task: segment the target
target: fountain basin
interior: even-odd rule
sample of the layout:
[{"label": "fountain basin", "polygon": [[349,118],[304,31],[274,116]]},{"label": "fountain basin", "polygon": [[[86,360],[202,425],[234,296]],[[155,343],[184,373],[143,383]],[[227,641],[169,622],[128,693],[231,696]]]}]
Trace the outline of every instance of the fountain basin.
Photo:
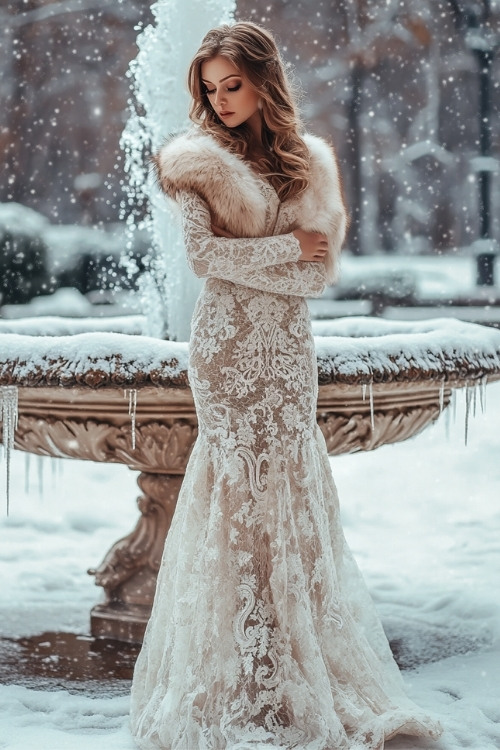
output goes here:
[{"label": "fountain basin", "polygon": [[[115,332],[84,330],[86,325],[80,320],[73,335],[71,324],[58,321],[47,327],[55,336],[30,335],[36,322],[17,320],[14,334],[11,324],[0,324],[0,385],[17,389],[19,408],[14,447],[40,455],[123,463],[139,473],[139,519],[132,533],[115,543],[97,568],[89,571],[105,592],[105,601],[95,606],[91,614],[91,635],[140,643],[149,616],[161,555],[189,455],[197,434],[197,420],[187,375],[187,344],[149,338],[139,334],[141,326],[114,320]],[[411,324],[357,318],[315,323],[319,388],[317,418],[331,455],[370,449],[413,436],[434,421],[448,404],[453,388],[476,386],[500,378],[500,331],[450,320]],[[120,333],[120,326],[126,326],[135,333]]]}]

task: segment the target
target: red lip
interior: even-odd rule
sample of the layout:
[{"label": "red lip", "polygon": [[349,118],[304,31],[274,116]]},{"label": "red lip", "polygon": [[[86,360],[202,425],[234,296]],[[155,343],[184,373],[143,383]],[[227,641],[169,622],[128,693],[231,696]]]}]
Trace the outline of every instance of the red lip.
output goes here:
[{"label": "red lip", "polygon": [[219,115],[221,117],[225,117],[234,114],[233,112],[220,112]]}]

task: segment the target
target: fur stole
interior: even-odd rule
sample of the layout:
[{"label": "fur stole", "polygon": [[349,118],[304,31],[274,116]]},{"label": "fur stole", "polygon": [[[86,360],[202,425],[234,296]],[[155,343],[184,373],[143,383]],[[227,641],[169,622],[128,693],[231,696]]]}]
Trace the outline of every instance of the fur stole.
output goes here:
[{"label": "fur stole", "polygon": [[[174,200],[178,191],[185,191],[197,193],[208,205],[214,222],[237,237],[260,237],[265,235],[266,201],[259,186],[259,178],[245,161],[238,155],[229,152],[210,135],[197,128],[193,128],[187,133],[177,136],[165,144],[153,158],[159,183],[165,194]],[[283,202],[280,207],[280,213],[286,212],[287,221],[280,228],[284,234],[298,227],[306,231],[316,231],[327,235],[329,240],[329,253],[325,264],[329,283],[333,282],[337,276],[339,257],[346,230],[347,220],[337,162],[334,152],[324,140],[306,133],[303,137],[309,150],[311,175],[309,186],[303,193]]]}]

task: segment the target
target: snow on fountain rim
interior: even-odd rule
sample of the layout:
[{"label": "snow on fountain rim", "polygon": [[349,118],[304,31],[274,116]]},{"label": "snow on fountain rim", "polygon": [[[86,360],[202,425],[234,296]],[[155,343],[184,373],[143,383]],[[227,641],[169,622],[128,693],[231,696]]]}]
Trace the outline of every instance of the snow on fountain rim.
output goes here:
[{"label": "snow on fountain rim", "polygon": [[80,386],[95,388],[110,386],[126,386],[130,387],[157,386],[187,387],[188,343],[165,341],[147,336],[108,332],[87,332],[65,336],[34,336],[18,334],[0,334],[0,385],[35,386],[61,386],[65,387]]},{"label": "snow on fountain rim", "polygon": [[394,321],[359,316],[326,321],[313,321],[320,383],[337,382],[386,382],[416,380],[445,380],[459,384],[480,380],[485,377],[496,379],[500,377],[500,330],[450,318],[439,318],[416,322]]},{"label": "snow on fountain rim", "polygon": [[[373,318],[354,317],[313,322],[318,363],[320,383],[360,383],[423,380],[444,380],[463,384],[493,376],[500,377],[500,330],[447,318],[415,322],[391,321]],[[0,385],[35,386],[83,386],[93,388],[109,386],[154,386],[187,387],[188,344],[126,333],[90,330],[82,332],[82,321],[76,326],[66,322],[64,329],[71,335],[25,335],[35,329],[34,321],[24,320],[25,325],[15,325],[19,333],[1,333],[7,326],[0,326]],[[90,329],[94,324],[90,318],[87,323]],[[60,332],[62,323],[58,322],[56,327]]]}]

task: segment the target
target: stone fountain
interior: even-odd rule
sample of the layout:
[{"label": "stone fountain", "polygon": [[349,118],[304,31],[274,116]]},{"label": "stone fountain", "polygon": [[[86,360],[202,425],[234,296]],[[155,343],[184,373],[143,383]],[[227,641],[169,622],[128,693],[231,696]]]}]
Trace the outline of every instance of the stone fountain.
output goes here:
[{"label": "stone fountain", "polygon": [[[139,53],[130,70],[137,107],[132,112],[122,138],[129,188],[123,217],[133,231],[138,222],[134,207],[149,205],[152,211],[139,224],[150,229],[155,249],[141,283],[149,319],[129,318],[80,321],[57,319],[0,322],[0,406],[7,457],[11,447],[41,455],[123,463],[138,473],[140,516],[134,531],[114,544],[97,568],[89,571],[104,590],[106,599],[91,610],[91,631],[93,636],[140,643],[150,611],[161,557],[189,454],[197,435],[197,421],[187,375],[187,345],[190,311],[199,288],[189,275],[178,230],[147,169],[146,154],[157,149],[166,135],[187,125],[188,98],[181,70],[185,70],[206,29],[231,17],[235,0],[193,0],[189,4],[159,1],[152,8],[156,23],[138,35]],[[449,404],[453,388],[467,387],[467,394],[500,376],[500,332],[449,320],[407,325],[354,317],[350,320],[316,323],[319,391],[317,419],[331,455],[374,448],[411,437],[436,419]]]},{"label": "stone fountain", "polygon": [[[197,434],[197,420],[187,375],[187,344],[140,336],[143,321],[124,318],[106,321],[107,331],[94,330],[97,321],[65,322],[61,320],[0,322],[0,402],[8,403],[14,393],[18,400],[18,420],[12,444],[17,449],[41,455],[123,463],[138,473],[140,516],[134,531],[114,544],[97,568],[89,571],[104,590],[105,600],[94,607],[91,614],[91,635],[140,643],[150,611],[161,554],[190,452]],[[436,420],[450,402],[452,389],[465,387],[469,393],[500,377],[500,331],[447,319],[415,324],[390,322],[366,317],[314,323],[317,349],[319,391],[317,417],[330,455],[374,449],[381,445],[408,439]],[[45,336],[31,335],[41,329]]]}]

